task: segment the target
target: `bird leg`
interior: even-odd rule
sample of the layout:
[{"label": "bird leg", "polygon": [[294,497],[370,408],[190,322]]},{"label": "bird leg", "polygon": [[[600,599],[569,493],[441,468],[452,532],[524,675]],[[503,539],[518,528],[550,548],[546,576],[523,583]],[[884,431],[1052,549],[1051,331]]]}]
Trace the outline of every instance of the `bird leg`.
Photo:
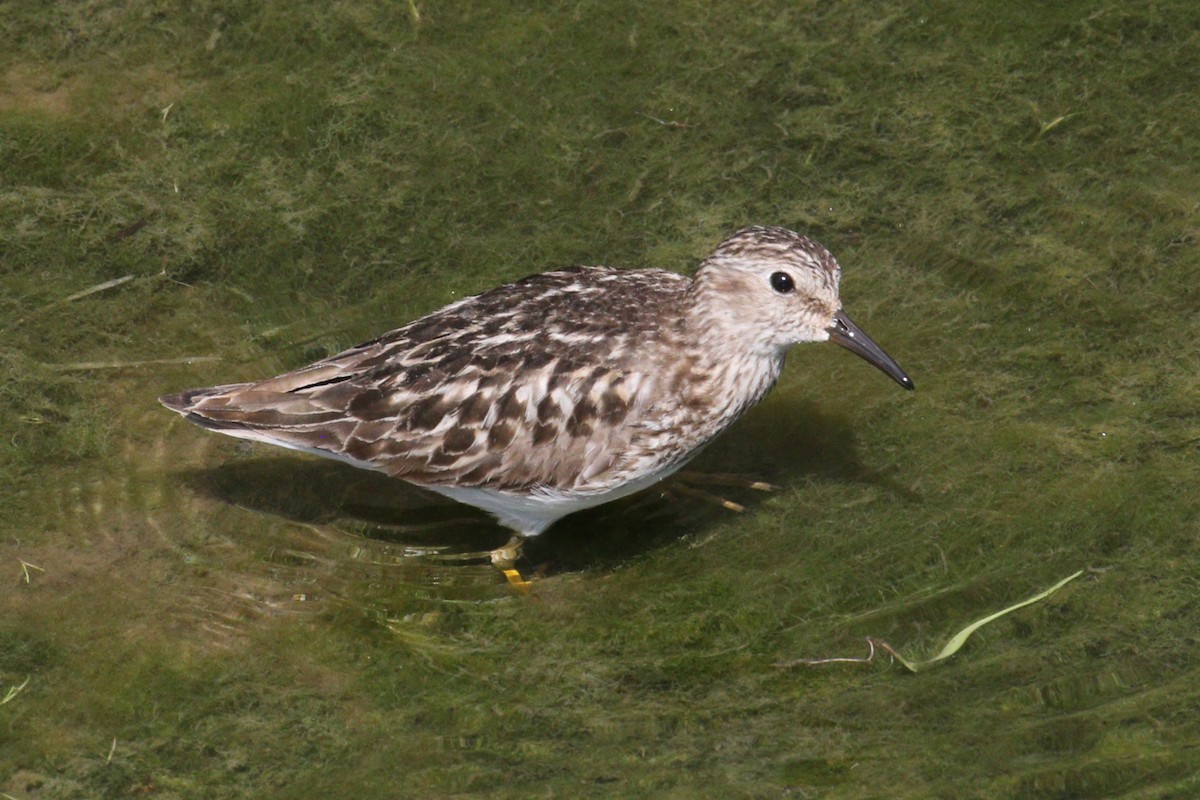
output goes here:
[{"label": "bird leg", "polygon": [[686,482],[747,488],[759,491],[769,492],[778,490],[779,486],[744,475],[724,473],[708,473],[684,470],[675,474],[678,479]]},{"label": "bird leg", "polygon": [[702,483],[753,489],[759,491],[770,492],[779,488],[772,484],[739,475],[690,472],[678,472],[675,480],[666,491],[673,491],[683,495],[715,503],[728,510],[739,513],[745,511],[745,506],[715,494],[690,486],[689,483]]},{"label": "bird leg", "polygon": [[523,577],[516,567],[516,562],[519,557],[525,538],[519,534],[514,534],[505,546],[492,550],[489,555],[491,563],[504,574],[510,585],[521,591],[527,591],[531,583]]}]

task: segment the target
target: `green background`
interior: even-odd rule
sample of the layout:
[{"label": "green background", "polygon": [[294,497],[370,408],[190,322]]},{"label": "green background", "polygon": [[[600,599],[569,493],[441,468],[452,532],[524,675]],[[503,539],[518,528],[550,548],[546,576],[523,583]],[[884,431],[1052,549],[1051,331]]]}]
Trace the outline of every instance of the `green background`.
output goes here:
[{"label": "green background", "polygon": [[[0,696],[29,680],[0,710],[0,792],[11,798],[645,797],[1182,798],[1200,794],[1200,659],[1197,655],[1200,413],[1200,9],[1195,3],[781,2],[31,2],[0,2]],[[696,485],[749,506],[739,515],[675,487],[568,518],[530,547],[531,594],[517,597],[487,565],[462,555],[502,544],[507,534],[478,513],[347,467],[204,434],[157,406],[155,396],[193,386],[252,379],[299,366],[478,291],[548,268],[583,262],[689,270],[729,232],[746,224],[781,224],[817,237],[841,259],[846,310],[913,375],[914,395],[834,346],[797,347],[775,392],[694,464],[697,472],[754,475],[778,484],[776,493]],[[795,659],[865,655],[869,635],[916,659],[933,653],[958,628],[1087,567],[1087,574],[1050,598],[982,629],[950,663],[913,677],[886,662],[800,667]]]}]

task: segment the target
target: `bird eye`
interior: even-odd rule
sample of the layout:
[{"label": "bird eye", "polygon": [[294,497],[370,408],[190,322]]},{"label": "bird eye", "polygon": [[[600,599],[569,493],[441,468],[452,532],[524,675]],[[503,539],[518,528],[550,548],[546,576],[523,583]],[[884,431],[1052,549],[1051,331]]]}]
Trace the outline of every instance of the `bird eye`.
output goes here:
[{"label": "bird eye", "polygon": [[770,282],[773,289],[780,294],[786,294],[794,291],[795,287],[794,281],[788,273],[782,272],[775,272],[770,277]]}]

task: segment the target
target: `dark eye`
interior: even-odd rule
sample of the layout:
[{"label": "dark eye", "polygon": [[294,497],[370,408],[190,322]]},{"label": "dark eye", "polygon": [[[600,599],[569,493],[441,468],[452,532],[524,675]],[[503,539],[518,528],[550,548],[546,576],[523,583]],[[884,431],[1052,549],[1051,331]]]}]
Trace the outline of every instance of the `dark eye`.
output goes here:
[{"label": "dark eye", "polygon": [[794,281],[790,275],[784,272],[775,272],[770,277],[770,282],[773,289],[777,292],[782,294],[786,294],[794,291],[795,287]]}]

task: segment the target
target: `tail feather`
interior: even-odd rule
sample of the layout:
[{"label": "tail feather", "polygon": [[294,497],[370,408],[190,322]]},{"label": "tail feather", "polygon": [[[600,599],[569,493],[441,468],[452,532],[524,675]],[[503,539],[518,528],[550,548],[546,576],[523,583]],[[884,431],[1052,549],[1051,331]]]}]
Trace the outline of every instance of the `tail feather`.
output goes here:
[{"label": "tail feather", "polygon": [[165,406],[206,427],[204,420],[227,427],[274,429],[302,428],[333,422],[346,416],[344,410],[308,395],[266,390],[262,390],[259,384],[234,384],[222,386],[195,389],[159,398]]},{"label": "tail feather", "polygon": [[169,409],[185,415],[191,412],[198,403],[206,398],[233,394],[251,385],[250,383],[241,383],[218,386],[190,389],[174,394],[159,397],[159,402]]},{"label": "tail feather", "polygon": [[273,391],[262,391],[259,384],[244,383],[194,389],[158,398],[163,405],[197,426],[233,437],[279,446],[350,463],[361,468],[377,470],[382,469],[380,465],[358,459],[345,453],[345,443],[354,429],[356,421],[345,417],[344,412],[320,404],[305,396]]}]

